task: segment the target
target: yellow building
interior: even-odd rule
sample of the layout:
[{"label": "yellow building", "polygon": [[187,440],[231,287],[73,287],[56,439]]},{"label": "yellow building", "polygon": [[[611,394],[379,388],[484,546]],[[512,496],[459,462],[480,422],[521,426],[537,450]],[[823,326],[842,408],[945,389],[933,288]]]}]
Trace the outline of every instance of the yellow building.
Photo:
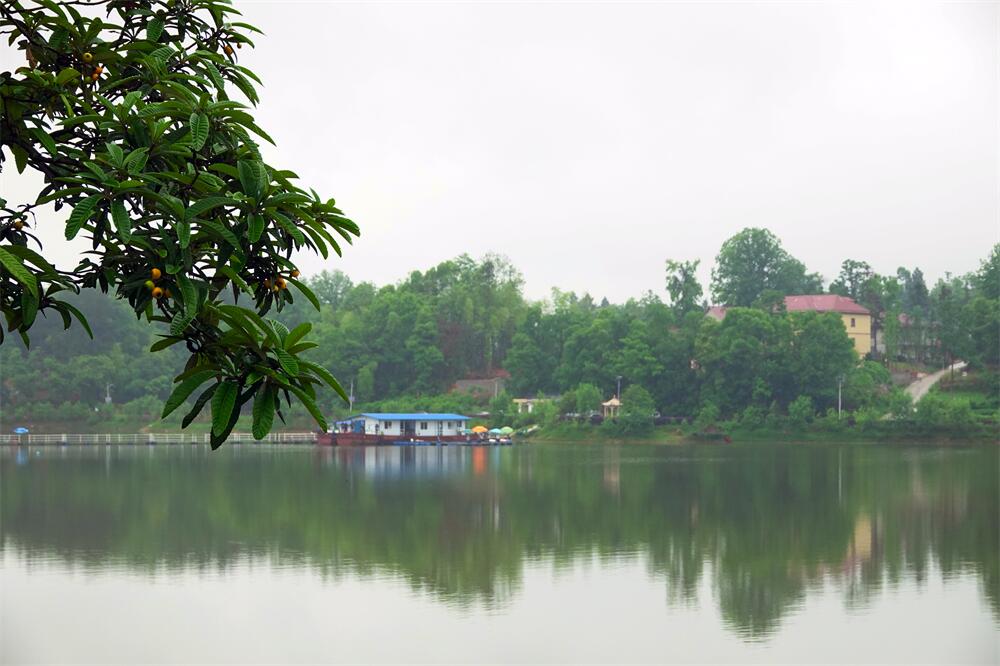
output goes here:
[{"label": "yellow building", "polygon": [[872,349],[872,321],[871,312],[848,297],[831,294],[823,295],[797,295],[784,297],[785,307],[788,312],[814,311],[819,312],[835,312],[841,316],[846,330],[853,343],[855,349],[860,357],[867,355]]}]

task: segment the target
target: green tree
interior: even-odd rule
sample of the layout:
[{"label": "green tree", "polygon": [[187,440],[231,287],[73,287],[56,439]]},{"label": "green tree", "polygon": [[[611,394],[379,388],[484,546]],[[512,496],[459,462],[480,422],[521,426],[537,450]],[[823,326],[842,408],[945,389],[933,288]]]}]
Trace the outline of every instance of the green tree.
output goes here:
[{"label": "green tree", "polygon": [[809,313],[792,313],[792,328],[796,331],[793,343],[788,352],[794,394],[809,396],[820,410],[835,404],[839,378],[847,375],[857,362],[857,356],[852,343],[844,327],[842,318],[836,313]]},{"label": "green tree", "polygon": [[502,392],[491,400],[489,405],[490,417],[490,423],[495,427],[510,426],[514,421],[517,415],[517,411],[510,395],[505,392]]},{"label": "green tree", "polygon": [[786,317],[748,308],[732,308],[720,324],[703,326],[697,343],[696,354],[701,376],[701,402],[713,402],[724,414],[734,414],[760,397],[762,384],[766,387],[768,396],[783,396],[786,403],[791,399],[788,352],[792,333]]},{"label": "green tree", "polygon": [[699,307],[699,300],[702,296],[703,290],[697,278],[697,269],[701,260],[685,261],[666,260],[666,288],[671,300],[671,306],[677,314],[681,316]]},{"label": "green tree", "polygon": [[777,237],[767,229],[747,228],[724,242],[716,258],[716,264],[712,271],[712,295],[717,303],[730,306],[751,306],[765,290],[774,290],[784,295],[822,292],[822,284],[819,275],[807,273],[804,265],[785,251]]},{"label": "green tree", "polygon": [[995,368],[1000,366],[1000,300],[977,296],[964,307],[962,314],[963,321],[969,333],[968,359],[973,365],[988,366]]},{"label": "green tree", "polygon": [[583,383],[576,387],[575,394],[576,400],[575,407],[577,413],[585,415],[591,412],[600,410],[603,398],[600,390],[592,384]]},{"label": "green tree", "polygon": [[815,409],[811,398],[805,395],[801,395],[790,403],[788,408],[789,420],[798,426],[802,426],[808,423],[815,415]]},{"label": "green tree", "polygon": [[866,286],[876,276],[867,262],[848,259],[842,263],[840,272],[837,278],[830,286],[830,292],[850,297],[857,302],[861,302]]},{"label": "green tree", "polygon": [[622,404],[621,411],[624,415],[641,417],[646,419],[651,420],[656,408],[653,398],[649,392],[639,384],[630,384],[623,392],[621,400]]},{"label": "green tree", "polygon": [[[0,31],[24,53],[25,65],[0,75],[0,160],[10,154],[19,173],[30,170],[40,175],[44,184],[35,201],[18,203],[0,199],[0,312],[25,341],[38,313],[55,310],[68,326],[74,316],[86,327],[84,315],[61,295],[89,287],[114,292],[141,317],[170,327],[152,351],[182,342],[191,354],[163,411],[165,417],[207,382],[184,424],[210,403],[213,447],[221,444],[233,429],[243,404],[254,400],[254,433],[262,436],[293,397],[305,405],[321,425],[326,425],[316,403],[316,386],[325,382],[343,396],[343,388],[323,369],[297,356],[311,345],[302,341],[310,327],[305,324],[292,330],[262,316],[293,301],[290,285],[315,302],[289,258],[294,250],[306,249],[326,255],[359,233],[334,202],[295,186],[293,173],[265,163],[253,135],[271,141],[247,109],[258,102],[255,73],[240,65],[236,48],[253,46],[254,27],[228,18],[239,13],[225,0],[151,0],[140,3],[100,0],[87,3],[86,16],[69,3],[32,4],[11,0],[0,5]],[[28,246],[40,221],[35,211],[49,202],[69,212],[64,225],[67,240],[83,234],[93,248],[72,272],[59,270]],[[225,304],[225,291],[248,299],[253,307]]]},{"label": "green tree", "polygon": [[1000,243],[996,243],[993,247],[990,254],[982,263],[979,270],[973,276],[973,281],[978,291],[979,295],[989,299],[1000,300]]}]

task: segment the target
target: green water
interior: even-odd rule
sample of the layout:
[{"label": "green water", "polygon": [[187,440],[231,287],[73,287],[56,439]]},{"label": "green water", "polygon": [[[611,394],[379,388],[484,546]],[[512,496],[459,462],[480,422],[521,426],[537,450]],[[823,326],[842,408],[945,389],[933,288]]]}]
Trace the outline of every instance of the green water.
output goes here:
[{"label": "green water", "polygon": [[1000,657],[1000,499],[997,448],[764,445],[673,447],[553,446],[330,449],[242,445],[214,452],[195,446],[4,449],[0,457],[0,662],[323,662],[336,661],[441,662],[701,662],[996,662]]}]

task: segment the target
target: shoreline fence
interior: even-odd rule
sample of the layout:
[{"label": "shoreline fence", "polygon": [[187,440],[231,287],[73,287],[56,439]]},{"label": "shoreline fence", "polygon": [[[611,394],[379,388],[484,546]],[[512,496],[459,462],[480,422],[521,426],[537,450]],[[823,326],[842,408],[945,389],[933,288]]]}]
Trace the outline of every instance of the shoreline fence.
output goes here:
[{"label": "shoreline fence", "polygon": [[[68,434],[17,434],[5,435],[0,441],[15,445],[88,445],[111,444],[133,445],[146,444],[150,445],[171,444],[208,444],[211,436],[207,433],[146,433],[124,434]],[[284,444],[316,443],[317,432],[292,432],[290,433],[272,433],[259,440],[248,433],[232,433],[226,443],[249,444],[257,443]]]}]

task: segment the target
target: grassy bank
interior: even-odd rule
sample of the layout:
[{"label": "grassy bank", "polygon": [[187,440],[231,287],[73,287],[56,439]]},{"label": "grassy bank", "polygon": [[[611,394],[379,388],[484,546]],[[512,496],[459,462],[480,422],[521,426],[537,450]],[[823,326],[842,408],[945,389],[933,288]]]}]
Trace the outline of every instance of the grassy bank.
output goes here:
[{"label": "grassy bank", "polygon": [[[863,426],[845,424],[839,428],[813,427],[810,423],[800,427],[771,427],[749,428],[733,427],[723,424],[715,438],[725,435],[733,442],[907,442],[937,444],[986,444],[998,442],[996,434],[988,429],[952,431],[942,428],[924,428],[908,423],[887,421]],[[602,427],[585,424],[561,423],[542,428],[521,440],[529,442],[667,444],[685,444],[713,442],[719,439],[708,439],[692,426],[666,426],[654,427],[647,432],[628,435],[610,432]]]}]

